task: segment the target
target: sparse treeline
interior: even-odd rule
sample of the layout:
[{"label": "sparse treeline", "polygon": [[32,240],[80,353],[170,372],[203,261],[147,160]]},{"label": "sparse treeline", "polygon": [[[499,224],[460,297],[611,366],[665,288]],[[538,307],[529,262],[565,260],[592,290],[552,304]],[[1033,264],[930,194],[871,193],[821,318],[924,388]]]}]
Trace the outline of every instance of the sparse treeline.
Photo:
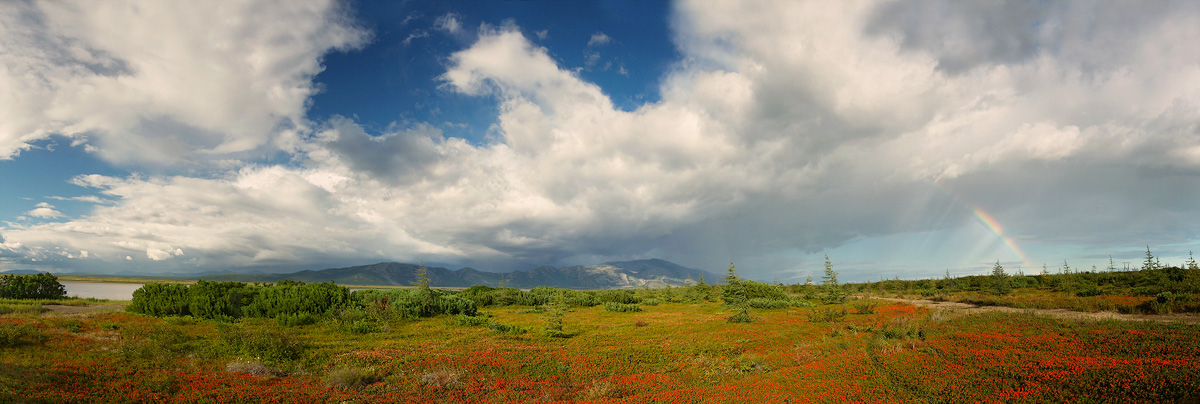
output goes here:
[{"label": "sparse treeline", "polygon": [[[918,295],[936,300],[946,299],[953,294],[967,294],[957,300],[970,303],[1024,307],[1030,302],[1005,298],[1014,293],[1050,293],[1066,297],[1085,298],[1105,295],[1116,296],[1142,296],[1155,298],[1135,305],[1124,306],[1119,304],[1096,301],[1072,308],[1094,310],[1114,310],[1131,313],[1163,314],[1177,312],[1200,312],[1200,302],[1191,296],[1200,293],[1200,268],[1191,257],[1183,266],[1162,266],[1148,249],[1146,260],[1140,269],[1125,271],[1117,270],[1113,264],[1103,270],[1078,270],[1064,261],[1054,274],[1046,265],[1037,275],[1027,275],[1020,271],[1012,275],[997,261],[991,274],[953,277],[948,273],[942,279],[901,280],[897,279],[858,283],[846,285],[849,290],[878,295],[894,294],[905,295]],[[794,285],[789,287],[790,291],[802,293],[812,286]],[[1095,307],[1083,307],[1087,304],[1101,304]]]},{"label": "sparse treeline", "polygon": [[[1031,275],[1015,275],[1004,272],[1000,276],[994,269],[992,274],[952,277],[948,275],[940,279],[902,280],[898,279],[846,284],[846,288],[854,292],[921,294],[929,298],[943,292],[978,291],[1005,294],[1003,286],[997,289],[997,282],[1006,282],[1013,289],[1026,289],[1031,288],[1071,293],[1080,296],[1096,295],[1108,292],[1114,294],[1140,296],[1155,296],[1163,292],[1180,293],[1200,293],[1200,270],[1196,270],[1177,267],[1165,267],[1153,269],[1124,272],[1088,271],[1077,271]],[[786,288],[792,293],[805,293],[816,288],[812,285],[791,285]]]}]

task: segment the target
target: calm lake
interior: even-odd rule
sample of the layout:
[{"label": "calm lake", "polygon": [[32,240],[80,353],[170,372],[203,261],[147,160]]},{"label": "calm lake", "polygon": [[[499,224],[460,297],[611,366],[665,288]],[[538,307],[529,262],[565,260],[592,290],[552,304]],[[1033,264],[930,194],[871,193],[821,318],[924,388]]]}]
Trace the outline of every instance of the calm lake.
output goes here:
[{"label": "calm lake", "polygon": [[67,296],[115,300],[131,300],[134,291],[143,286],[143,284],[135,283],[113,283],[91,282],[59,282],[66,287]]}]

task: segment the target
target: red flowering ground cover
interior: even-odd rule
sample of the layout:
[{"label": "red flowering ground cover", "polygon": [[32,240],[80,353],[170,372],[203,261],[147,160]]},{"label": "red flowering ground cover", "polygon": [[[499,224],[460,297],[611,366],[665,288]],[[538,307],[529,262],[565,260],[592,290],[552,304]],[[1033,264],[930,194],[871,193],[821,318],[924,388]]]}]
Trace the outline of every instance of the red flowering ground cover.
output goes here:
[{"label": "red flowering ground cover", "polygon": [[[269,320],[230,325],[184,319],[165,320],[120,313],[79,317],[27,316],[0,318],[0,328],[28,327],[46,336],[0,347],[0,403],[209,403],[538,402],[665,403],[822,402],[1194,402],[1200,398],[1200,327],[1136,322],[1075,322],[1017,314],[954,315],[903,304],[881,305],[872,314],[853,314],[825,323],[811,323],[808,308],[755,310],[753,324],[731,324],[724,320],[731,313],[718,304],[667,303],[636,313],[608,312],[599,307],[573,309],[563,319],[572,338],[546,338],[539,333],[545,321],[541,314],[519,312],[523,307],[487,309],[496,321],[527,327],[531,332],[519,335],[498,333],[483,327],[456,326],[447,318],[392,322],[377,332],[355,335],[327,323],[281,329]],[[289,335],[261,341],[295,343],[296,351],[255,344],[254,335]],[[356,379],[339,376],[346,368],[367,376]],[[245,340],[230,339],[230,333],[247,336]],[[232,343],[255,347],[240,351]]]}]

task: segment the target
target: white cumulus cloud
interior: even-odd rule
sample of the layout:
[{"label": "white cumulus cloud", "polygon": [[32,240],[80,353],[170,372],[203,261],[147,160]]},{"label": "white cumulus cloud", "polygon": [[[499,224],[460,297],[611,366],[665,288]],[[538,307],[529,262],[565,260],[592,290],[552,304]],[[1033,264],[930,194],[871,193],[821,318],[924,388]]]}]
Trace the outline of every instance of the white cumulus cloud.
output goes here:
[{"label": "white cumulus cloud", "polygon": [[[123,1],[85,2],[6,2],[0,5],[0,84],[0,117],[0,159],[9,159],[37,141],[57,134],[77,139],[108,160],[121,163],[173,164],[183,161],[245,155],[271,147],[284,135],[306,126],[305,104],[316,89],[311,79],[322,70],[319,57],[328,51],[360,46],[368,35],[351,25],[336,2],[263,0],[231,3],[218,7],[199,7],[190,3]],[[272,18],[256,18],[270,12]]]}]

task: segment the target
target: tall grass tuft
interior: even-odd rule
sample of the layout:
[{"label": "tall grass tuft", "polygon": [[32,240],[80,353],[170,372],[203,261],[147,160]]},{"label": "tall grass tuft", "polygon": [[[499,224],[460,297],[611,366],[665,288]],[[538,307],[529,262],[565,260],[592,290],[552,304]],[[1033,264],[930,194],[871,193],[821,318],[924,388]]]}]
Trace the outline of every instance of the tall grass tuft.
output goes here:
[{"label": "tall grass tuft", "polygon": [[374,369],[361,367],[347,367],[334,370],[327,374],[325,380],[327,385],[345,388],[356,388],[361,387],[375,383],[381,380]]}]

